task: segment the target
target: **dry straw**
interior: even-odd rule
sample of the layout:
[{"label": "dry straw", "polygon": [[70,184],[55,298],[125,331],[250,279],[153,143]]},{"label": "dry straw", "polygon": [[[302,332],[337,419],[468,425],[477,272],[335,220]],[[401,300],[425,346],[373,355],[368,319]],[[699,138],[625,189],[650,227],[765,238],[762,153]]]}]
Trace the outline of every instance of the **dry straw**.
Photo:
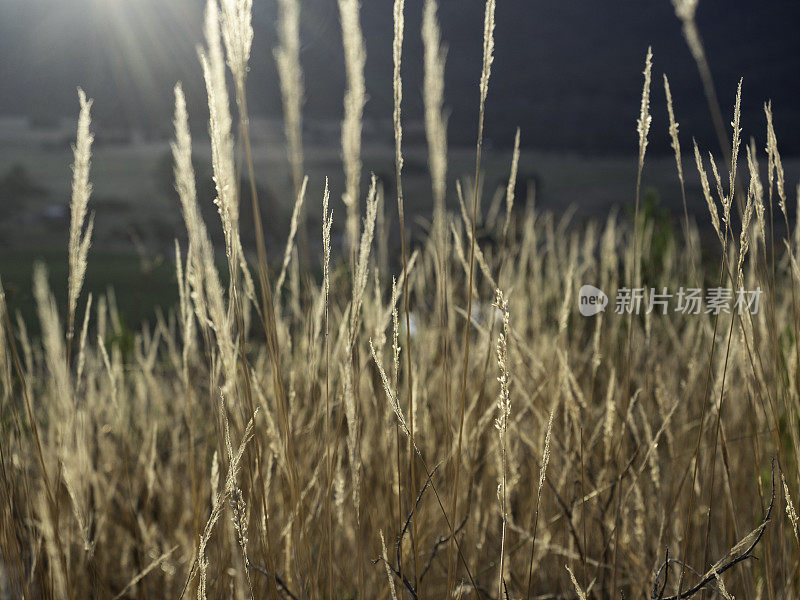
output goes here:
[{"label": "dry straw", "polygon": [[78,89],[80,110],[76,143],[73,148],[74,162],[72,168],[73,172],[72,193],[70,208],[69,250],[68,313],[68,340],[71,342],[73,336],[75,312],[86,272],[88,251],[93,227],[93,217],[86,226],[89,199],[92,191],[92,185],[89,181],[92,142],[94,138],[90,130],[92,100],[87,100],[84,90]]},{"label": "dry straw", "polygon": [[506,481],[506,470],[508,445],[507,440],[508,424],[511,412],[510,385],[511,381],[508,354],[508,341],[510,334],[510,319],[508,303],[505,299],[502,291],[498,289],[495,293],[494,307],[500,312],[502,320],[502,331],[498,336],[496,347],[497,360],[499,372],[498,381],[500,385],[500,391],[497,403],[498,416],[495,421],[495,426],[498,431],[499,436],[501,459],[501,475],[498,487],[498,496],[500,500],[502,517],[502,529],[498,584],[498,597],[502,597],[505,574],[506,531],[508,519],[508,499]]},{"label": "dry straw", "polygon": [[363,109],[366,102],[366,87],[364,73],[366,58],[366,51],[359,17],[360,7],[360,0],[338,0],[344,48],[347,88],[344,100],[344,118],[342,124],[341,142],[346,184],[343,201],[347,208],[346,233],[348,247],[351,255],[355,254],[358,241],[358,225],[360,209],[360,185],[362,165],[361,156],[361,142]]},{"label": "dry straw", "polygon": [[[406,237],[404,178],[403,81],[404,5],[393,2],[392,78],[395,170],[404,266],[389,261],[390,232],[377,177],[360,201],[364,50],[357,0],[340,0],[347,80],[341,191],[349,204],[340,231],[334,230],[328,180],[322,196],[318,273],[297,261],[306,188],[293,165],[294,208],[285,248],[277,249],[275,297],[286,296],[285,311],[273,302],[248,131],[245,80],[253,41],[250,0],[212,0],[207,6],[202,64],[206,83],[213,173],[231,284],[217,270],[214,247],[199,205],[187,100],[176,85],[172,154],[178,203],[188,240],[173,247],[178,300],[130,333],[113,291],[81,299],[91,230],[91,102],[81,93],[69,230],[69,278],[65,289],[50,289],[45,267],[33,269],[34,323],[14,312],[24,295],[0,292],[0,589],[17,598],[96,596],[282,598],[369,597],[371,589],[391,598],[487,597],[672,598],[715,586],[722,595],[793,597],[800,540],[795,506],[796,470],[781,472],[779,495],[792,535],[767,535],[765,464],[772,453],[791,466],[800,446],[792,427],[788,446],[779,427],[798,415],[798,229],[789,221],[787,185],[770,104],[766,104],[766,141],[746,144],[748,195],[735,192],[737,168],[692,147],[702,194],[722,250],[718,284],[764,290],[760,314],[730,314],[726,354],[717,356],[717,318],[706,314],[621,318],[610,309],[590,320],[574,313],[577,285],[594,281],[611,296],[637,262],[659,281],[641,283],[675,291],[687,284],[683,239],[659,244],[650,220],[557,218],[528,199],[522,218],[514,220],[517,175],[528,168],[517,130],[507,180],[491,189],[499,160],[484,174],[482,136],[494,50],[494,1],[485,2],[482,64],[474,72],[480,107],[474,178],[453,190],[461,208],[446,213],[447,175],[462,167],[448,160],[444,91],[444,45],[436,0],[422,5],[423,88],[431,192],[414,188],[414,206],[433,208],[433,225]],[[300,2],[280,0],[278,60],[286,114],[287,145],[301,144]],[[238,233],[243,169],[250,180],[258,255],[259,295],[248,296],[245,254]],[[651,130],[651,56],[648,52],[637,123],[639,179]],[[664,78],[668,131],[682,188],[687,180],[671,89]],[[679,547],[681,564],[704,573],[690,591],[678,581],[674,557],[656,574],[666,547]],[[736,97],[728,156],[737,158],[743,136],[741,86]],[[787,227],[782,246],[771,238],[782,229],[766,221],[774,195]],[[618,343],[629,335],[646,342],[646,352],[625,356]],[[714,277],[697,248],[693,274],[698,282]],[[709,442],[722,445],[722,463],[703,453]],[[693,23],[695,2],[681,2],[682,15]],[[704,518],[706,535],[689,535],[698,518]],[[741,541],[722,556],[732,530]],[[740,219],[730,213],[734,198],[742,202]],[[705,431],[707,409],[718,423]],[[492,198],[484,216],[480,197]]]},{"label": "dry straw", "polygon": [[299,195],[304,173],[304,162],[302,133],[303,129],[302,112],[304,97],[303,73],[300,61],[300,6],[298,0],[279,0],[278,30],[280,45],[274,52],[280,82],[283,104],[287,150],[292,173],[293,191],[295,196]]},{"label": "dry straw", "polygon": [[483,57],[479,88],[480,95],[475,167],[473,206],[471,224],[470,251],[467,286],[467,317],[464,327],[464,357],[460,390],[460,401],[458,435],[455,458],[455,475],[451,501],[450,536],[448,547],[448,561],[447,594],[449,596],[453,587],[454,571],[455,567],[453,554],[455,531],[455,524],[458,519],[459,482],[461,469],[461,459],[467,391],[467,374],[469,367],[470,330],[472,315],[474,257],[475,257],[475,240],[478,208],[480,173],[485,115],[485,102],[487,97],[492,63],[494,59],[494,37],[496,0],[486,0],[483,35]]},{"label": "dry straw", "polygon": [[422,35],[424,51],[423,60],[424,72],[423,95],[425,110],[425,127],[429,153],[429,163],[433,194],[434,210],[434,221],[441,227],[444,216],[447,170],[447,140],[446,121],[443,109],[446,48],[442,45],[440,26],[437,16],[438,4],[436,0],[426,0],[423,8]]}]

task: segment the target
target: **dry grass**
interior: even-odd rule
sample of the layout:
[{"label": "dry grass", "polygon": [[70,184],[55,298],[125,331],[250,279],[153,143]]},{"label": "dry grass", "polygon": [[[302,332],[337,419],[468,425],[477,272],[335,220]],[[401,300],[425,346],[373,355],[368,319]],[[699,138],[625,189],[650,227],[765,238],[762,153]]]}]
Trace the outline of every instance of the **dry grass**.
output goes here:
[{"label": "dry grass", "polygon": [[[329,188],[314,190],[303,177],[298,1],[283,0],[279,59],[296,204],[274,292],[260,226],[255,255],[239,239],[240,207],[251,202],[257,226],[260,218],[254,184],[249,196],[238,189],[238,158],[253,181],[246,101],[246,76],[252,38],[248,0],[209,0],[201,60],[206,81],[218,208],[225,234],[228,274],[219,273],[197,199],[188,116],[181,86],[175,86],[175,179],[190,244],[174,253],[180,303],[140,330],[128,347],[112,293],[93,299],[80,294],[91,239],[90,102],[80,92],[69,249],[68,307],[56,306],[44,265],[33,273],[41,336],[32,340],[23,321],[8,313],[0,285],[0,595],[26,598],[465,598],[665,598],[706,593],[745,598],[788,598],[797,596],[800,389],[798,229],[792,231],[787,190],[771,106],[765,106],[766,127],[746,149],[748,186],[737,192],[741,103],[749,100],[741,85],[732,104],[730,165],[721,175],[712,154],[710,183],[701,149],[693,145],[698,175],[684,171],[678,127],[666,77],[667,107],[650,102],[652,55],[648,52],[638,129],[637,208],[649,134],[671,139],[681,186],[698,176],[720,246],[702,250],[697,230],[685,212],[682,232],[657,243],[654,219],[638,208],[632,224],[617,217],[577,225],[514,198],[521,134],[515,138],[508,184],[485,215],[482,206],[481,162],[484,107],[489,95],[494,43],[494,1],[486,1],[482,65],[475,66],[478,131],[474,180],[448,188],[446,127],[442,80],[445,65],[435,0],[424,6],[425,111],[434,220],[429,235],[411,247],[402,206],[402,62],[405,2],[394,2],[394,80],[397,190],[403,258],[395,273],[371,249],[385,244],[383,189],[374,175],[362,199],[360,142],[364,51],[357,0],[339,0],[348,76],[342,142],[347,184],[339,204]],[[763,290],[758,314],[616,314],[613,300],[618,289],[638,282],[658,290],[700,285]],[[321,281],[300,277],[295,243],[305,195],[323,197]],[[612,299],[606,312],[587,319],[577,312],[577,291],[584,282],[599,285]],[[698,43],[693,2],[676,3],[689,42]],[[669,113],[669,131],[650,131],[652,109]],[[773,239],[773,202],[783,217],[786,240]],[[333,217],[347,234],[342,248],[332,243]],[[462,214],[446,214],[444,199],[459,195]],[[225,70],[230,69],[235,93],[229,96]]]}]

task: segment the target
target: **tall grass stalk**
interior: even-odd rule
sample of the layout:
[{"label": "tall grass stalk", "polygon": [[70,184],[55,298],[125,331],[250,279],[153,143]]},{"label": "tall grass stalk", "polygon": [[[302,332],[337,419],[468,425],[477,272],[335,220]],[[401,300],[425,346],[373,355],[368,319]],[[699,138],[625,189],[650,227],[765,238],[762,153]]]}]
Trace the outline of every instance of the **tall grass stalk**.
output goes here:
[{"label": "tall grass stalk", "polygon": [[343,201],[347,209],[346,233],[349,256],[354,260],[358,242],[358,226],[360,210],[360,184],[362,167],[361,150],[362,119],[364,106],[367,98],[364,72],[366,60],[366,51],[360,21],[360,0],[338,0],[344,50],[347,88],[344,99],[344,118],[342,124],[341,141],[346,183]]},{"label": "tall grass stalk", "polygon": [[74,161],[72,166],[73,176],[70,209],[70,223],[68,256],[69,268],[67,342],[69,359],[74,333],[75,314],[78,300],[86,273],[88,252],[93,228],[93,217],[86,223],[89,199],[92,192],[92,185],[89,180],[91,157],[91,147],[94,139],[90,129],[92,100],[88,100],[83,90],[79,88],[78,92],[80,104],[80,110],[76,143],[73,148]]},{"label": "tall grass stalk", "polygon": [[673,7],[676,15],[681,22],[683,34],[698,71],[720,149],[723,153],[726,163],[730,168],[732,161],[730,151],[731,146],[711,70],[696,20],[696,16],[699,0],[672,0]]},{"label": "tall grass stalk", "polygon": [[450,536],[448,547],[447,597],[449,597],[452,589],[454,576],[453,551],[456,524],[458,520],[458,496],[467,389],[467,373],[469,366],[469,352],[472,311],[472,295],[475,249],[475,239],[478,205],[480,174],[485,114],[485,106],[494,55],[494,37],[496,0],[486,0],[484,22],[483,47],[483,58],[479,89],[480,94],[475,167],[474,189],[470,247],[469,270],[466,292],[467,299],[466,320],[464,327],[464,357],[460,390],[460,400],[458,434],[458,439],[455,457],[455,474],[452,491],[450,529]]},{"label": "tall grass stalk", "polygon": [[[643,74],[643,85],[639,118],[637,122],[637,130],[639,137],[637,171],[635,191],[635,202],[633,226],[633,238],[631,252],[631,263],[629,277],[633,288],[640,288],[642,256],[640,246],[641,226],[639,214],[641,194],[642,177],[650,127],[652,120],[650,113],[650,93],[652,69],[652,48],[648,47]],[[630,380],[631,380],[633,332],[634,327],[633,310],[628,313],[628,328],[624,384],[623,391],[626,397],[625,404],[625,414],[630,407]],[[612,563],[611,588],[611,593],[616,594],[617,558],[618,544],[617,542],[621,496],[617,488],[617,506],[614,533],[614,547]],[[617,444],[616,458],[621,444]]]},{"label": "tall grass stalk", "polygon": [[[415,451],[415,423],[414,386],[412,364],[410,305],[408,278],[408,270],[402,177],[403,162],[402,147],[402,78],[401,73],[403,41],[405,24],[404,18],[405,0],[395,0],[393,8],[394,33],[393,40],[393,117],[395,148],[395,168],[398,214],[400,225],[402,266],[403,270],[403,302],[406,331],[406,352],[407,366],[406,383],[408,394],[409,416],[409,434],[408,457],[409,466],[408,497],[410,507],[415,506],[416,489],[417,485],[415,469],[416,462]],[[411,538],[415,586],[418,594],[422,597],[418,567],[418,537],[417,518],[411,518]]]},{"label": "tall grass stalk", "polygon": [[508,503],[506,466],[508,446],[507,441],[508,423],[511,412],[510,386],[511,380],[509,369],[508,344],[510,333],[508,301],[504,299],[503,292],[497,289],[493,306],[500,312],[503,323],[503,330],[498,337],[496,349],[499,372],[498,380],[500,385],[500,394],[497,402],[498,416],[495,421],[495,426],[498,431],[500,440],[500,449],[501,475],[498,487],[498,494],[501,506],[502,526],[498,584],[498,599],[503,596],[506,543],[506,532],[508,517]]},{"label": "tall grass stalk", "polygon": [[[300,195],[304,180],[303,120],[302,110],[305,98],[305,89],[301,62],[300,5],[299,0],[279,0],[278,33],[280,44],[274,52],[280,83],[284,118],[284,128],[287,145],[287,153],[290,166],[293,195],[296,199]],[[301,251],[301,264],[308,269],[305,250],[308,246],[308,234],[306,226],[306,212],[301,210],[297,218],[298,246]]]},{"label": "tall grass stalk", "polygon": [[672,148],[674,152],[676,167],[681,189],[681,194],[684,216],[684,233],[686,241],[689,247],[689,251],[693,261],[692,266],[694,270],[695,252],[692,235],[690,231],[690,225],[686,197],[685,183],[680,142],[679,133],[679,124],[676,119],[674,111],[672,95],[667,75],[663,73],[663,79],[669,122],[669,134]]},{"label": "tall grass stalk", "polygon": [[[714,319],[714,326],[706,374],[706,380],[701,411],[700,424],[693,459],[692,476],[689,489],[689,501],[686,524],[683,537],[684,548],[689,547],[692,537],[692,521],[695,499],[695,484],[699,467],[701,446],[710,387],[713,369],[713,363],[716,347],[717,331],[721,314],[717,313]],[[724,225],[724,233],[719,232],[719,225],[715,224],[722,246],[722,256],[719,277],[719,286],[723,282],[728,263],[728,236],[732,233],[730,227],[730,210],[733,199],[735,179],[735,170],[731,168],[729,193],[725,196],[713,157],[711,157],[711,163],[717,184],[718,193],[723,210],[722,221]],[[740,81],[735,105],[733,124],[735,145],[730,155],[735,158],[738,152],[741,87]],[[681,566],[678,584],[678,594],[682,593],[681,588],[685,574],[685,563]],[[703,189],[709,206],[714,206],[714,214],[716,210],[714,202],[707,191],[708,185],[704,183]],[[702,164],[698,161],[698,168],[701,173],[701,179],[706,179]],[[714,442],[716,450],[716,436]]]}]

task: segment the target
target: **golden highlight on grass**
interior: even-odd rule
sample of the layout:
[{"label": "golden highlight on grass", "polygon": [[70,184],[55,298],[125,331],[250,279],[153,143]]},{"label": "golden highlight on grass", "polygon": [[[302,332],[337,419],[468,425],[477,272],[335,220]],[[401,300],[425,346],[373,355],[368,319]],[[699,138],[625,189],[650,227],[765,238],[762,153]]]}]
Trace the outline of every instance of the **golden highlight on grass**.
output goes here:
[{"label": "golden highlight on grass", "polygon": [[351,256],[355,253],[358,237],[358,224],[360,212],[360,185],[362,165],[361,150],[362,119],[364,106],[366,102],[366,88],[364,72],[366,60],[366,51],[360,21],[360,0],[338,0],[344,49],[347,89],[344,99],[344,117],[341,130],[341,140],[346,186],[342,198],[347,210],[346,233]]},{"label": "golden highlight on grass", "polygon": [[78,298],[82,287],[87,265],[87,260],[93,225],[93,217],[86,226],[89,199],[92,191],[92,186],[89,180],[91,152],[93,137],[90,128],[92,100],[87,100],[84,90],[78,89],[80,110],[76,143],[73,148],[74,160],[72,167],[73,172],[72,193],[70,208],[70,224],[69,239],[68,324],[67,337],[70,344],[74,333],[74,321]]}]

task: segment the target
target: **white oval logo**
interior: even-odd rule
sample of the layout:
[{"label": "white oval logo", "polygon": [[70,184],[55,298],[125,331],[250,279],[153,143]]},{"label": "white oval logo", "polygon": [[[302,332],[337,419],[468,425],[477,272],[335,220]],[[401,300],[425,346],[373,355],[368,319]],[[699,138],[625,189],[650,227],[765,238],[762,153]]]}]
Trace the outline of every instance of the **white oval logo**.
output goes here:
[{"label": "white oval logo", "polygon": [[608,303],[608,297],[603,291],[592,285],[583,285],[579,291],[578,297],[579,311],[584,316],[592,316],[604,311]]}]

